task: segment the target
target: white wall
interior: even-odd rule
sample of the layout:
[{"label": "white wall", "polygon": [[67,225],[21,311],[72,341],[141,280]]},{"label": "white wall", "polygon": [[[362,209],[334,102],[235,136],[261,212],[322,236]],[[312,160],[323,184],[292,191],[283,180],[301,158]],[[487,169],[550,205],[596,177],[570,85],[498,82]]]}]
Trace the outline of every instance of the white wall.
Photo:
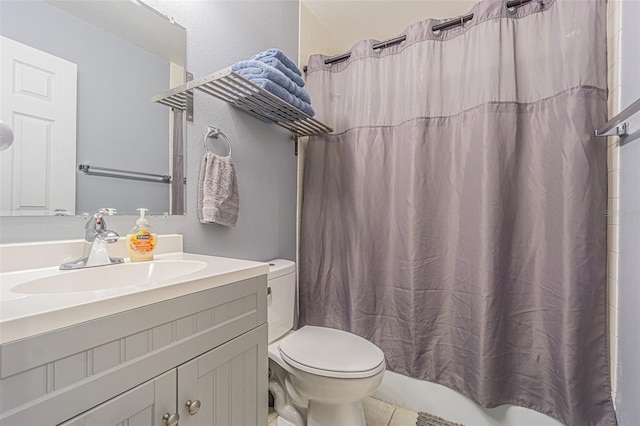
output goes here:
[{"label": "white wall", "polygon": [[309,56],[316,53],[322,53],[328,55],[337,55],[349,49],[346,43],[340,41],[337,34],[332,33],[328,28],[323,25],[304,2],[300,2],[299,54],[299,62],[302,66],[307,65]]},{"label": "white wall", "polygon": [[[324,40],[319,40],[320,43],[307,47],[306,43],[316,41],[305,39],[305,28],[301,28],[301,50],[328,55],[343,53],[349,50],[353,44],[364,39],[386,40],[398,36],[410,25],[419,21],[431,18],[436,19],[453,18],[467,13],[478,2],[474,0],[342,0],[338,1],[316,0],[301,0],[301,5],[318,21],[312,25],[327,29],[338,49],[325,50]],[[300,57],[305,63],[308,56]]]},{"label": "white wall", "polygon": [[[618,421],[621,426],[636,426],[640,420],[640,336],[638,328],[640,321],[640,152],[640,112],[629,120],[636,132],[619,143],[619,209],[617,217],[620,232],[616,276],[618,283],[617,298],[618,304],[616,330],[618,338],[617,353],[617,383],[616,404]],[[640,3],[636,0],[621,0],[618,6],[620,10],[620,32],[621,40],[619,62],[620,77],[618,90],[612,91],[612,96],[619,99],[621,110],[640,98],[640,57],[638,53]]]},{"label": "white wall", "polygon": [[[293,144],[285,130],[258,120],[237,109],[197,91],[195,97],[195,122],[187,124],[187,216],[152,217],[150,221],[158,233],[180,233],[184,235],[185,250],[190,252],[259,260],[267,260],[279,257],[295,259],[296,165]],[[204,1],[151,0],[145,3],[172,17],[187,29],[187,69],[197,77],[208,74],[271,47],[278,47],[294,59],[298,53],[298,0]],[[196,212],[196,185],[200,161],[203,154],[202,141],[207,125],[219,126],[233,143],[233,157],[237,170],[240,193],[240,216],[236,228],[199,224]],[[15,218],[3,217],[0,221],[0,243],[82,238],[84,222],[80,217]],[[135,217],[107,218],[108,226],[123,235],[135,224]]]},{"label": "white wall", "polygon": [[[620,230],[618,213],[620,196],[619,191],[620,155],[617,137],[611,137],[607,139],[608,149],[608,200],[607,217],[608,255],[607,276],[609,327],[609,338],[610,370],[612,390],[612,397],[615,402],[617,387],[618,355],[618,278],[619,236]],[[609,108],[609,119],[620,112],[620,67],[621,11],[620,0],[609,1],[607,10],[608,68]]]}]

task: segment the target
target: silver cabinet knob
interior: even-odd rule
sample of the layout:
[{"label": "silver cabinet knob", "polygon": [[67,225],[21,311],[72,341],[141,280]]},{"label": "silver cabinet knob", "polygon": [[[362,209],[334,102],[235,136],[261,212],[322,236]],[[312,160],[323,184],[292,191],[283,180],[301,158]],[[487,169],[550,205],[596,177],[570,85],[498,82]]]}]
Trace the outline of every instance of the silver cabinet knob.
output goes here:
[{"label": "silver cabinet knob", "polygon": [[201,402],[198,400],[193,400],[195,401],[188,400],[185,404],[185,406],[188,410],[190,415],[196,415],[199,410],[201,406]]},{"label": "silver cabinet knob", "polygon": [[178,426],[179,420],[179,415],[178,413],[174,413],[166,412],[162,418],[163,421],[166,426]]}]

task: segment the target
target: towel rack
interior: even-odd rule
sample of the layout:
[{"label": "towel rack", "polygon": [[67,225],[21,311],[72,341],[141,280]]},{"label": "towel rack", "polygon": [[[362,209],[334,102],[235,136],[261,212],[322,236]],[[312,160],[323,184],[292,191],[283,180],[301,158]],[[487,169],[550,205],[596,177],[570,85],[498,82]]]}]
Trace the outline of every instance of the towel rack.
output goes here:
[{"label": "towel rack", "polygon": [[595,136],[599,137],[618,136],[623,137],[627,136],[631,133],[629,122],[624,122],[640,110],[640,98],[639,98],[621,112],[612,118],[600,128],[595,131]]},{"label": "towel rack", "polygon": [[171,183],[171,176],[167,175],[156,174],[117,169],[109,168],[87,165],[89,164],[78,164],[78,170],[90,175],[127,179],[163,183]]},{"label": "towel rack", "polygon": [[161,94],[153,96],[151,101],[173,108],[186,109],[186,94],[188,90],[196,89],[226,102],[265,122],[273,123],[285,128],[298,136],[309,136],[333,132],[331,128],[298,109],[233,71],[230,66],[221,70],[192,81]]}]

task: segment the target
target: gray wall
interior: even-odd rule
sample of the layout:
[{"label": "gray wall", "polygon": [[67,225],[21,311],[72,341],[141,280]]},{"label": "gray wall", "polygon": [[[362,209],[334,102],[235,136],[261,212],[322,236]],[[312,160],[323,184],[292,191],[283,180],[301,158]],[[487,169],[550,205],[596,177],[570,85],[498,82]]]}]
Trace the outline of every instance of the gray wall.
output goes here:
[{"label": "gray wall", "polygon": [[[296,170],[296,159],[292,140],[288,140],[288,132],[274,125],[264,123],[218,100],[196,91],[195,98],[195,122],[187,124],[187,216],[151,217],[150,224],[160,233],[182,233],[185,237],[185,249],[190,252],[258,260],[267,260],[279,257],[295,260]],[[155,0],[146,3],[173,18],[187,29],[187,68],[197,77],[208,74],[271,47],[278,47],[291,57],[296,59],[298,44],[298,1],[200,1],[186,2]],[[240,195],[240,215],[236,228],[228,228],[213,224],[205,225],[199,223],[196,212],[196,185],[200,161],[203,154],[202,141],[207,125],[219,126],[233,144],[233,159],[237,170]],[[84,221],[80,218],[6,218],[0,218],[0,243],[81,238]],[[116,217],[107,219],[110,228],[122,234],[126,233],[135,223],[134,217]]]},{"label": "gray wall", "polygon": [[[85,22],[66,12],[43,1],[4,1],[0,2],[0,34],[72,62],[78,65],[77,142],[76,163],[161,174],[168,174],[169,115],[166,108],[150,103],[151,96],[169,89],[169,61],[164,59],[99,28]],[[92,211],[104,206],[116,208],[123,213],[135,213],[136,207],[148,207],[153,213],[169,211],[169,185],[156,183],[91,176],[76,172],[76,212]]]},{"label": "gray wall", "polygon": [[[619,352],[618,367],[617,415],[620,426],[637,426],[640,421],[640,331],[640,241],[640,129],[640,112],[631,119],[635,133],[627,138],[625,142],[620,148],[620,202],[619,273],[619,283],[618,296],[619,300],[618,347]],[[625,108],[640,97],[640,57],[638,53],[638,40],[640,40],[640,27],[637,20],[640,15],[640,2],[633,0],[623,0],[622,5],[621,108]]]}]

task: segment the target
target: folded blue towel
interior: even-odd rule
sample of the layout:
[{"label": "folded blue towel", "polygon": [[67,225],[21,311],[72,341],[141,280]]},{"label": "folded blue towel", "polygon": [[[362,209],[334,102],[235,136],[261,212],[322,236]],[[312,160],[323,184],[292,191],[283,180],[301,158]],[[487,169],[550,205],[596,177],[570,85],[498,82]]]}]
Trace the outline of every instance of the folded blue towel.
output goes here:
[{"label": "folded blue towel", "polygon": [[272,78],[267,77],[265,73],[261,72],[256,68],[252,69],[248,68],[237,71],[237,73],[246,78],[252,80],[258,78],[264,78],[272,81],[303,101],[310,104],[311,103],[311,99],[308,93],[302,88],[294,84],[291,80],[287,79],[288,84],[280,84],[280,82]]},{"label": "folded blue towel", "polygon": [[257,54],[252,57],[253,60],[264,60],[262,59],[273,57],[277,59],[284,65],[292,71],[299,76],[303,76],[300,70],[294,62],[289,58],[279,49],[275,48],[272,48]]},{"label": "folded blue towel", "polygon": [[282,72],[262,62],[253,60],[243,61],[233,64],[231,68],[236,72],[244,77],[249,79],[258,78],[263,78],[268,79],[281,86],[305,102],[312,103],[309,94],[302,88],[296,84]]},{"label": "folded blue towel", "polygon": [[283,87],[279,85],[271,80],[263,78],[251,78],[250,81],[268,91],[274,95],[282,99],[310,116],[314,116],[315,112],[309,103],[305,102],[296,96],[295,96]]},{"label": "folded blue towel", "polygon": [[279,70],[292,80],[294,83],[303,88],[306,82],[297,74],[287,67],[279,60],[275,57],[267,57],[259,60],[259,61]]}]

